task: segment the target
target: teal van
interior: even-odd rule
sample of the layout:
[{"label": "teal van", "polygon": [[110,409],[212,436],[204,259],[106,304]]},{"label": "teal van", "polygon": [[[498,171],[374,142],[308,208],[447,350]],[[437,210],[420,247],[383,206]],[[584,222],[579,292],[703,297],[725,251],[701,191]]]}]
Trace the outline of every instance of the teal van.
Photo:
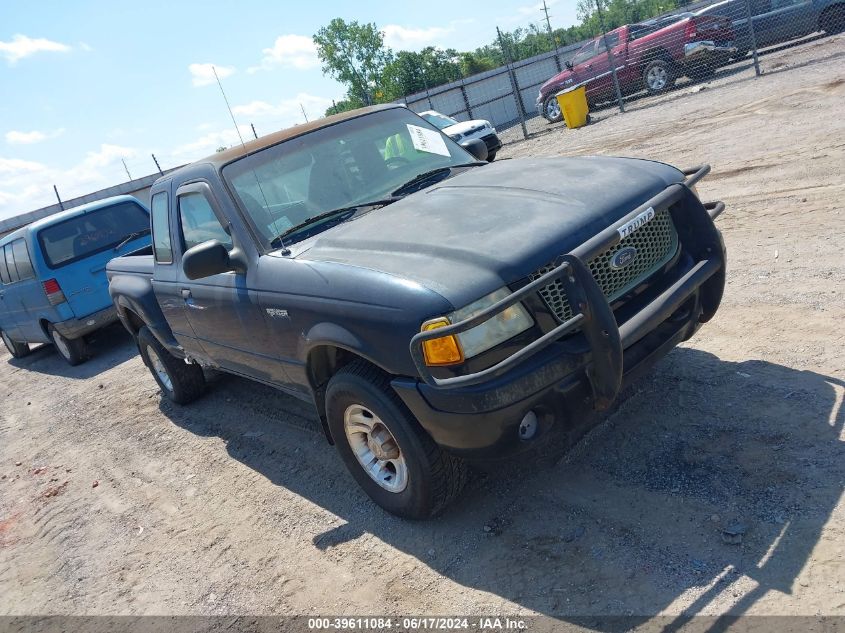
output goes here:
[{"label": "teal van", "polygon": [[133,196],[118,196],[91,203],[52,215],[19,229],[0,239],[0,336],[13,357],[19,358],[28,354],[31,344],[52,343],[60,355],[71,365],[76,365],[89,358],[84,336],[116,320],[117,316],[109,294],[105,268],[110,259],[150,246],[149,210]]}]

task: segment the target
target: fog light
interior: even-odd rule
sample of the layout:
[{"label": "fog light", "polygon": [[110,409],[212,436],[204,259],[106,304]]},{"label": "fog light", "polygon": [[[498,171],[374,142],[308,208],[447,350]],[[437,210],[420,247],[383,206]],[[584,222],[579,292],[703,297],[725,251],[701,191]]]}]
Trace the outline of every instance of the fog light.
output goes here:
[{"label": "fog light", "polygon": [[518,432],[521,440],[530,440],[535,436],[538,430],[538,418],[534,411],[528,411],[523,418],[520,424]]}]

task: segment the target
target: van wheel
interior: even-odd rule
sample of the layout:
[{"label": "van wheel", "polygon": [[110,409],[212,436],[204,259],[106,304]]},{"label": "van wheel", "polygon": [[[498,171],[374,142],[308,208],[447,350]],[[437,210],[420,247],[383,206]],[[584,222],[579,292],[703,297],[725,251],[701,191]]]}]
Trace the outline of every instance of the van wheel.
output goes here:
[{"label": "van wheel", "polygon": [[651,94],[659,94],[671,88],[674,84],[676,79],[673,68],[671,63],[664,59],[654,59],[646,65],[643,71],[643,81],[647,91]]},{"label": "van wheel", "polygon": [[87,346],[83,338],[69,339],[64,336],[50,324],[48,328],[50,336],[56,350],[59,354],[69,365],[74,366],[78,365],[87,360],[89,356]]},{"label": "van wheel", "polygon": [[143,326],[138,333],[137,337],[140,354],[145,364],[150,370],[157,383],[167,398],[177,404],[185,405],[199,398],[205,391],[206,382],[201,366],[191,363],[189,364],[171,354],[158,340],[147,327]]},{"label": "van wheel", "polygon": [[27,355],[31,351],[27,343],[19,343],[12,340],[4,331],[0,331],[0,336],[11,355],[15,358],[21,358]]},{"label": "van wheel", "polygon": [[466,466],[463,461],[443,451],[422,428],[391,387],[387,376],[378,369],[362,361],[356,361],[341,369],[329,382],[326,395],[326,410],[330,431],[342,459],[356,481],[375,502],[390,513],[408,519],[422,519],[437,515],[459,494],[466,481]]}]

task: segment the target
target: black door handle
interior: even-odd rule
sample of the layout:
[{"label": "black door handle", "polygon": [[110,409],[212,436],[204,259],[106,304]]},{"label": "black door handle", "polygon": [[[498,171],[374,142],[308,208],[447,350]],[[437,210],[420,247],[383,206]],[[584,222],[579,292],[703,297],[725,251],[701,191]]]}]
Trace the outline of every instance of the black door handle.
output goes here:
[{"label": "black door handle", "polygon": [[186,300],[192,297],[192,294],[190,289],[181,289],[181,294],[182,298]]}]

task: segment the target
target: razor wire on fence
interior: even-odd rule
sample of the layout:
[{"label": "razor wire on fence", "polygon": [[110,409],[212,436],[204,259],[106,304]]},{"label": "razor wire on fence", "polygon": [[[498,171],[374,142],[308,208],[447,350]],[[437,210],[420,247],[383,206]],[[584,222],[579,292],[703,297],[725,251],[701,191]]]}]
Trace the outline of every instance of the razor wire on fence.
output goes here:
[{"label": "razor wire on fence", "polygon": [[514,58],[497,27],[498,42],[507,63],[501,67],[405,97],[403,102],[414,111],[435,110],[459,120],[485,119],[501,130],[519,127],[515,138],[526,138],[542,130],[544,121],[555,123],[564,119],[555,95],[567,89],[584,86],[590,110],[617,108],[621,112],[649,105],[678,88],[715,80],[726,80],[762,74],[759,57],[773,50],[780,50],[814,34],[831,35],[845,30],[845,0],[719,0],[715,2],[702,2],[641,22],[606,30],[600,4],[596,4],[598,28],[591,39],[518,61]]}]

